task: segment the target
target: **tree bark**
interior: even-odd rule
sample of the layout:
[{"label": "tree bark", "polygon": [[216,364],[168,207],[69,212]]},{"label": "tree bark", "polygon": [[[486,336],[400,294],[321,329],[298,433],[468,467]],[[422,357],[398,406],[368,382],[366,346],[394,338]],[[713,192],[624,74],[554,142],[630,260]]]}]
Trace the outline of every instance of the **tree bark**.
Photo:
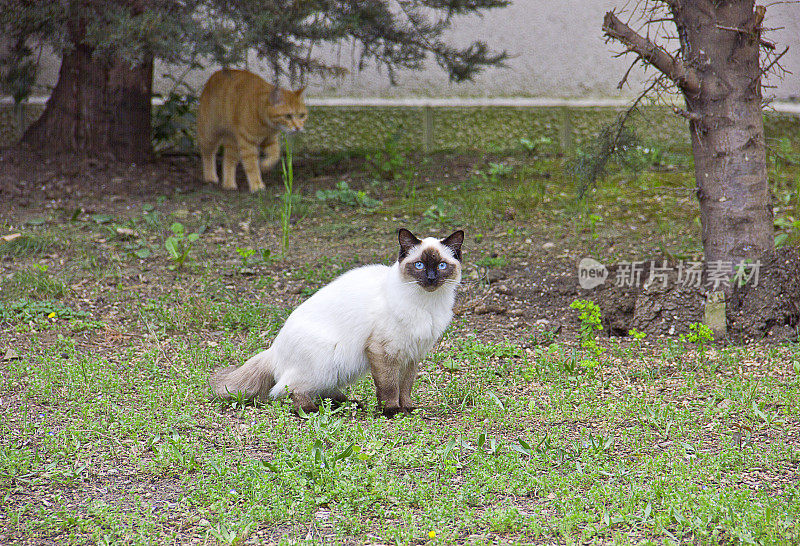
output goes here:
[{"label": "tree bark", "polygon": [[719,3],[708,0],[671,0],[668,5],[677,28],[681,46],[681,60],[675,58],[645,38],[639,36],[612,13],[606,15],[604,30],[608,36],[620,40],[632,51],[670,77],[682,91],[687,105],[687,112],[680,112],[689,120],[695,167],[697,193],[700,205],[703,247],[707,263],[719,261],[736,263],[748,259],[756,260],[774,249],[772,206],[768,184],[759,65],[760,23],[763,18],[763,8],[754,9],[754,0],[735,0]]},{"label": "tree bark", "polygon": [[68,151],[95,156],[109,156],[122,161],[144,162],[151,156],[151,99],[153,68],[152,56],[133,66],[128,61],[118,58],[100,58],[93,55],[93,49],[84,43],[83,21],[74,21],[69,30],[73,48],[63,57],[58,80],[42,115],[23,135],[22,141],[42,151],[53,153]]},{"label": "tree bark", "polygon": [[[685,93],[687,110],[700,117],[690,122],[698,200],[700,204],[703,243],[707,262],[757,259],[774,248],[772,203],[768,183],[760,78],[759,50],[760,40],[756,33],[749,35],[717,27],[746,28],[757,15],[752,0],[704,6],[705,2],[686,2],[674,12],[687,62],[696,68],[701,84],[698,94]],[[706,14],[710,7],[716,17],[711,18]]]}]

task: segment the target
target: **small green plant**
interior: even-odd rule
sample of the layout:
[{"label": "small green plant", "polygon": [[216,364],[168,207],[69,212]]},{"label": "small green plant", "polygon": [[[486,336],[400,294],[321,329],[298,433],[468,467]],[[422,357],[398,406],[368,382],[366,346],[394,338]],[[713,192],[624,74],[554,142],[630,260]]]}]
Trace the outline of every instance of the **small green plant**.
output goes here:
[{"label": "small green plant", "polygon": [[507,265],[507,261],[504,257],[493,254],[489,256],[486,256],[475,262],[477,266],[488,269],[496,269],[504,267]]},{"label": "small green plant", "polygon": [[530,155],[534,155],[536,152],[548,147],[553,143],[551,138],[542,136],[537,138],[533,140],[524,137],[519,139],[520,146]]},{"label": "small green plant", "polygon": [[364,208],[372,211],[381,205],[381,201],[374,199],[367,195],[365,191],[361,190],[357,191],[350,188],[345,180],[337,183],[336,189],[320,190],[316,191],[316,196],[319,200],[330,203],[334,203],[354,208]]},{"label": "small green plant", "polygon": [[646,336],[646,333],[642,332],[639,331],[634,328],[633,328],[628,331],[628,335],[632,337],[636,340],[639,341],[643,340]]},{"label": "small green plant", "polygon": [[48,266],[44,264],[34,264],[26,270],[17,271],[12,277],[3,281],[1,286],[3,295],[12,296],[47,298],[61,298],[66,292],[66,285],[61,281],[52,277],[48,272]]},{"label": "small green plant", "polygon": [[281,206],[282,252],[282,258],[285,259],[288,248],[291,226],[290,222],[291,218],[293,201],[293,159],[291,145],[288,139],[284,136],[283,140],[284,144],[285,155],[281,158],[282,178],[285,192],[281,195],[282,208]]},{"label": "small green plant", "polygon": [[122,244],[122,248],[130,255],[136,258],[140,259],[144,259],[148,258],[151,254],[151,250],[144,242],[136,240],[128,242]]},{"label": "small green plant", "polygon": [[775,218],[774,225],[776,230],[780,230],[774,237],[775,246],[780,247],[795,244],[800,240],[800,219],[796,219],[792,216],[789,215]]},{"label": "small green plant", "polygon": [[255,250],[251,248],[236,247],[236,252],[241,257],[243,267],[248,265],[248,261],[251,256],[255,254]]},{"label": "small green plant", "polygon": [[588,215],[587,221],[590,234],[593,239],[597,239],[599,236],[596,229],[597,224],[603,220],[602,216],[593,213]]},{"label": "small green plant", "polygon": [[705,362],[706,358],[706,354],[708,346],[714,339],[713,331],[706,325],[702,323],[693,323],[689,325],[689,334],[681,335],[680,338],[681,342],[685,344],[693,344],[695,347],[700,357],[701,362]]},{"label": "small green plant", "polygon": [[494,184],[505,178],[509,177],[514,171],[514,167],[504,163],[490,162],[487,169],[484,171],[478,171],[478,176],[482,177],[484,181]]},{"label": "small green plant", "polygon": [[491,255],[485,256],[476,262],[476,265],[478,269],[478,276],[479,282],[483,287],[488,286],[488,276],[489,270],[502,268],[507,265],[507,260],[503,257],[493,253]]},{"label": "small green plant", "polygon": [[196,106],[198,97],[191,93],[182,95],[173,91],[168,96],[160,107],[154,107],[152,129],[152,137],[153,147],[157,152],[172,151],[188,152],[195,149]]},{"label": "small green plant", "polygon": [[163,224],[160,213],[155,208],[152,204],[147,203],[143,205],[143,214],[142,218],[147,228],[153,231],[159,231],[163,230]]},{"label": "small green plant", "polygon": [[581,347],[589,353],[590,358],[581,360],[580,365],[582,367],[591,374],[600,367],[599,356],[606,350],[597,344],[597,332],[603,330],[602,323],[602,317],[600,309],[595,302],[584,300],[574,300],[569,307],[580,311],[579,318],[580,323],[579,330],[579,336]]},{"label": "small green plant", "polygon": [[642,346],[642,342],[646,337],[646,333],[639,331],[635,328],[632,328],[628,331],[628,335],[634,339],[632,344],[634,349],[636,353],[640,353]]},{"label": "small green plant", "polygon": [[58,302],[52,301],[37,301],[25,298],[7,302],[0,301],[0,323],[6,323],[13,324],[21,322],[43,322],[49,319],[57,318],[60,319],[84,319],[88,317],[87,313],[80,311],[76,311]]},{"label": "small green plant", "polygon": [[171,226],[172,236],[168,237],[165,243],[165,247],[173,263],[169,265],[169,270],[175,270],[183,267],[186,262],[190,257],[190,253],[193,243],[199,239],[200,235],[194,232],[187,234],[183,225],[179,222],[174,222]]},{"label": "small green plant", "polygon": [[382,149],[366,155],[366,166],[370,175],[377,179],[394,181],[412,178],[413,173],[406,166],[407,162],[401,148],[402,127],[399,127],[387,137],[384,140]]},{"label": "small green plant", "polygon": [[448,222],[453,215],[452,206],[446,202],[442,197],[437,198],[436,203],[429,206],[423,213],[423,217],[428,223],[437,224],[443,224]]}]

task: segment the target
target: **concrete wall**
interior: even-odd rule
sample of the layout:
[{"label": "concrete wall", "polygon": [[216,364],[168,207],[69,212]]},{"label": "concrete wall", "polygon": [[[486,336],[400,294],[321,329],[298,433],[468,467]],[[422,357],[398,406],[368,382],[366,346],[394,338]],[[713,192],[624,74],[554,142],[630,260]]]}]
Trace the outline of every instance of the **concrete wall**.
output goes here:
[{"label": "concrete wall", "polygon": [[[456,85],[449,83],[446,74],[433,63],[423,72],[400,72],[397,87],[390,86],[386,72],[370,67],[359,73],[350,48],[344,46],[326,54],[328,61],[336,61],[351,70],[351,74],[341,79],[324,81],[317,77],[312,77],[308,95],[322,97],[348,96],[355,97],[397,97],[420,96],[427,97],[474,96],[569,97],[598,98],[634,96],[641,88],[644,72],[637,67],[629,78],[630,86],[621,92],[615,88],[633,57],[614,58],[614,53],[623,50],[617,43],[606,44],[600,29],[605,11],[630,4],[627,0],[515,0],[509,8],[494,11],[483,17],[459,18],[449,36],[451,43],[463,45],[476,38],[484,40],[494,48],[508,50],[513,56],[506,69],[492,69],[479,76],[475,82]],[[765,92],[779,99],[800,98],[800,4],[775,3],[768,8],[765,28],[784,27],[766,35],[782,49],[786,44],[792,48],[782,60],[783,66],[793,73],[781,80],[774,79],[766,82],[778,86]],[[45,62],[41,83],[52,86],[57,79],[58,59],[52,57]],[[191,73],[187,79],[188,83],[199,90],[213,69]],[[271,71],[253,61],[250,67],[271,80]],[[155,88],[163,93],[172,84],[158,77]],[[155,73],[181,73],[180,68],[159,66]]]}]

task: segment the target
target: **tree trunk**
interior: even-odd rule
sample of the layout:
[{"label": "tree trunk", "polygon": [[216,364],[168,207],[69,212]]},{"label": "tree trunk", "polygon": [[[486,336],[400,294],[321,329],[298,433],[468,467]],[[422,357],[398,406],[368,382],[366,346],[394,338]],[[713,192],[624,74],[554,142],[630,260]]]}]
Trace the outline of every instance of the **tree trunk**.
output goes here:
[{"label": "tree trunk", "polygon": [[152,56],[134,66],[120,58],[94,58],[92,48],[83,43],[83,23],[75,20],[70,33],[74,47],[63,57],[57,84],[42,115],[23,135],[22,141],[42,151],[54,153],[69,151],[95,156],[110,156],[123,161],[140,162],[147,160],[151,154],[151,98],[153,67]]},{"label": "tree trunk", "polygon": [[620,40],[645,61],[655,66],[676,83],[685,97],[688,111],[680,113],[689,119],[702,227],[702,241],[707,265],[719,261],[737,263],[746,259],[755,260],[774,249],[772,208],[767,173],[761,90],[761,68],[759,62],[760,26],[764,13],[763,8],[754,9],[754,0],[733,0],[722,2],[707,0],[665,0],[669,5],[681,44],[681,59],[674,58],[648,39],[640,36],[610,13],[605,16],[604,29],[609,36]]},{"label": "tree trunk", "polygon": [[703,2],[683,2],[674,12],[686,63],[693,67],[700,79],[699,93],[685,93],[690,121],[698,199],[700,203],[703,245],[707,262],[755,259],[774,248],[772,204],[768,184],[761,95],[758,32],[754,30],[751,34],[726,29],[752,29],[755,16],[753,0],[721,3],[713,8]]}]

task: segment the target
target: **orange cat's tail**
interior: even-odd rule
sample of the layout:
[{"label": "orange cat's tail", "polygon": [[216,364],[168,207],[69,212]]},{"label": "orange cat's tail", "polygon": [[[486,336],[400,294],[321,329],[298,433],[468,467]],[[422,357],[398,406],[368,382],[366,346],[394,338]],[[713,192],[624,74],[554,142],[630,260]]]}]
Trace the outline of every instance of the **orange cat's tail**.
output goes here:
[{"label": "orange cat's tail", "polygon": [[248,400],[255,398],[262,400],[268,399],[270,389],[274,386],[275,382],[272,370],[270,350],[268,349],[252,357],[241,366],[232,366],[217,370],[210,379],[211,387],[214,395],[223,399],[228,399],[241,396]]}]

